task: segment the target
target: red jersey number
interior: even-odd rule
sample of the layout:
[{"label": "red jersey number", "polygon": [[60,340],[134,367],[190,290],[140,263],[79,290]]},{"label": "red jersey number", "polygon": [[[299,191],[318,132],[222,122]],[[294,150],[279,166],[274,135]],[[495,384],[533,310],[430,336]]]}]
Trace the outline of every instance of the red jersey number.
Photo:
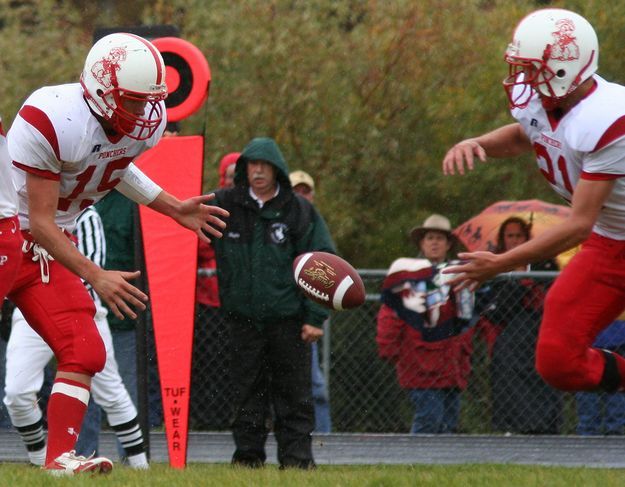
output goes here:
[{"label": "red jersey number", "polygon": [[[83,172],[76,176],[77,184],[69,196],[59,198],[57,209],[61,211],[68,211],[71,203],[83,193],[87,185],[92,178],[96,168],[96,165],[90,165]],[[124,169],[129,165],[133,158],[128,157],[110,161],[108,164],[97,187],[97,191],[100,192],[112,189],[120,182],[121,178],[111,178],[112,174],[115,170]],[[78,207],[82,210],[93,204],[93,199],[83,199]]]},{"label": "red jersey number", "polygon": [[[537,142],[533,144],[537,157],[541,158],[546,162],[547,170],[541,168],[540,170],[549,183],[555,186],[557,185],[553,162],[545,146]],[[562,182],[566,190],[571,194],[573,193],[573,188],[571,184],[567,169],[566,160],[561,154],[557,161],[557,169],[561,176]]]}]

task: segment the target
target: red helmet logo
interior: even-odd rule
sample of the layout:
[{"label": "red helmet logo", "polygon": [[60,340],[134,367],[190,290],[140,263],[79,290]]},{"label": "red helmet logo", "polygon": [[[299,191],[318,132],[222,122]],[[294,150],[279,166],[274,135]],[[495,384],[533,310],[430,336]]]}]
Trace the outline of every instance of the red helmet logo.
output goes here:
[{"label": "red helmet logo", "polygon": [[574,34],[575,26],[572,20],[568,19],[560,19],[556,23],[558,30],[552,33],[555,42],[550,46],[551,50],[548,58],[560,61],[570,61],[579,59],[580,53]]},{"label": "red helmet logo", "polygon": [[121,68],[119,63],[125,61],[127,56],[126,50],[121,47],[115,47],[109,52],[108,56],[95,63],[92,67],[91,71],[95,79],[105,88],[110,88],[117,85],[117,79],[116,74]]}]

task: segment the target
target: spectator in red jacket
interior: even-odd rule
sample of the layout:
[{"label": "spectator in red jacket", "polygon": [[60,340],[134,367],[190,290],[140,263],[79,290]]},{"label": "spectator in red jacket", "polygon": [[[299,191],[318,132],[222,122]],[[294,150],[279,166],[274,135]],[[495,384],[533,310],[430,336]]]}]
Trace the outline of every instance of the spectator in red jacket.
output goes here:
[{"label": "spectator in red jacket", "polygon": [[471,368],[470,361],[472,350],[472,331],[468,326],[473,313],[473,294],[466,290],[456,294],[445,282],[449,277],[439,272],[446,264],[456,242],[448,219],[440,215],[432,215],[419,227],[414,228],[410,233],[411,238],[420,250],[420,258],[400,258],[392,263],[384,283],[383,302],[377,317],[377,342],[380,357],[395,364],[400,386],[408,392],[416,410],[410,433],[451,433],[457,431],[460,408],[460,392],[466,388]]},{"label": "spectator in red jacket", "polygon": [[[198,248],[198,274],[196,290],[197,311],[194,338],[190,411],[190,422],[193,429],[223,430],[229,428],[231,412],[230,407],[232,401],[229,370],[230,342],[228,332],[220,312],[220,306],[216,272],[216,263],[214,250],[212,246],[200,240]],[[230,187],[234,185],[234,169],[240,152],[226,154],[219,163],[219,187]]]},{"label": "spectator in red jacket", "polygon": [[[198,269],[200,269],[197,281],[196,292],[196,302],[202,305],[214,308],[219,308],[219,299],[216,272],[216,265],[214,251],[211,245],[200,240],[198,248]],[[226,155],[220,160],[219,167],[219,188],[228,188],[234,186],[234,170],[240,153],[234,152]]]}]

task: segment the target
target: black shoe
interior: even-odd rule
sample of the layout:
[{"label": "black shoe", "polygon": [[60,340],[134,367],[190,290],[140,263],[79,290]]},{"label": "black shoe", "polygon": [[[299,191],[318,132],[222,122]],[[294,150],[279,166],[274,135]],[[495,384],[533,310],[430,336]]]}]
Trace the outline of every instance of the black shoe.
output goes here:
[{"label": "black shoe", "polygon": [[236,456],[238,457],[233,457],[231,461],[231,465],[236,467],[249,468],[255,469],[264,467],[264,461],[258,457],[248,456]]},{"label": "black shoe", "polygon": [[300,459],[295,459],[289,458],[283,460],[279,467],[280,470],[290,469],[293,468],[305,470],[312,470],[316,469],[316,465],[314,460],[310,459],[306,460]]}]

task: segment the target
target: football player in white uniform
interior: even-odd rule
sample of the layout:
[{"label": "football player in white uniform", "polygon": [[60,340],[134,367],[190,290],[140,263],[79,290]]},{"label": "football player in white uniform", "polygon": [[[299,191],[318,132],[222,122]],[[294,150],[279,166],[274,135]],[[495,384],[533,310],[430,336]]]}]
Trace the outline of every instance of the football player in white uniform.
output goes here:
[{"label": "football player in white uniform", "polygon": [[547,295],[536,350],[536,368],[545,381],[554,387],[565,390],[595,390],[615,391],[625,387],[625,359],[617,354],[592,347],[595,337],[622,313],[625,297],[625,87],[604,80],[596,74],[598,63],[598,41],[594,30],[588,21],[576,13],[561,9],[543,9],[531,13],[518,24],[505,56],[511,72],[504,82],[513,117],[518,121],[480,136],[462,141],[448,151],[442,163],[444,174],[464,173],[465,168],[473,169],[475,158],[485,162],[486,157],[510,157],[534,151],[539,169],[557,193],[572,203],[571,216],[542,234],[507,252],[497,255],[487,252],[464,253],[459,256],[465,263],[448,270],[458,274],[455,283],[471,286],[523,264],[554,256],[582,242],[582,248],[562,271]]},{"label": "football player in white uniform", "polygon": [[[45,365],[52,359],[53,351],[28,324],[20,311],[16,308],[12,316],[11,333],[7,344],[6,359],[6,381],[4,401],[12,423],[20,435],[26,447],[30,462],[35,465],[44,465],[46,451],[42,412],[37,403],[37,395],[43,385]],[[106,359],[104,369],[93,377],[91,390],[94,401],[105,411],[108,423],[116,434],[131,467],[141,469],[148,468],[148,464],[142,432],[138,423],[137,410],[120,376],[113,347],[113,342],[107,319],[107,311],[96,294],[89,288],[96,310],[94,319],[105,345]],[[105,266],[106,244],[101,218],[94,207],[88,207],[78,216],[76,228],[77,245],[82,254],[101,267]],[[97,437],[89,437],[90,454],[97,449]],[[79,444],[86,439],[81,436]],[[82,445],[84,451],[88,445]]]},{"label": "football player in white uniform", "polygon": [[86,281],[117,316],[137,317],[133,308],[145,309],[146,295],[130,283],[140,273],[103,270],[80,253],[68,238],[78,214],[115,188],[131,199],[169,216],[207,241],[203,231],[220,238],[227,212],[206,204],[214,195],[195,197],[182,201],[163,190],[140,171],[131,161],[157,143],[166,125],[164,100],[167,95],[164,61],[151,42],[131,34],[119,33],[106,36],[94,44],[87,56],[80,83],[46,87],[37,90],[24,102],[8,134],[9,153],[13,162],[19,201],[19,217],[26,243],[20,273],[8,295],[21,311],[28,322],[53,350],[57,361],[57,373],[48,405],[48,442],[45,468],[54,474],[71,474],[84,471],[107,472],[113,467],[109,459],[77,457],[73,450],[89,398],[91,377],[105,366],[105,348],[93,319],[95,312],[94,304],[81,280]]},{"label": "football player in white uniform", "polygon": [[17,213],[18,203],[16,190],[13,183],[10,158],[7,147],[7,143],[0,118],[0,307],[17,275],[21,262],[21,252],[22,240]]}]

